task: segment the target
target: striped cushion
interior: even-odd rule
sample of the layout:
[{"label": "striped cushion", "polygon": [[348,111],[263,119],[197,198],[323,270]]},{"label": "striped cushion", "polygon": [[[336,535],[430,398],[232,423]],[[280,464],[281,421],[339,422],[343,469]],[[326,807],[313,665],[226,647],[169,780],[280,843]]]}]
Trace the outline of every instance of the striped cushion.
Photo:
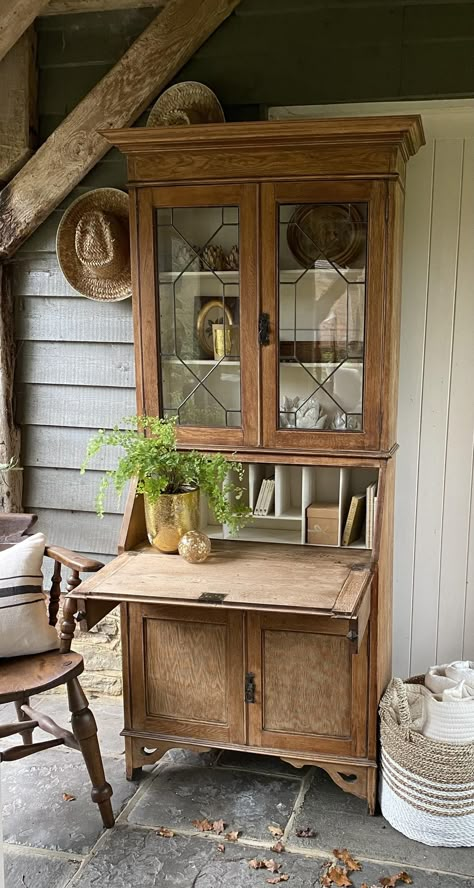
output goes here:
[{"label": "striped cushion", "polygon": [[45,536],[38,532],[10,548],[0,552],[0,657],[12,657],[39,653],[57,648],[59,644],[56,628],[49,626],[45,601],[46,597],[42,590],[43,577],[41,568],[45,546]]}]

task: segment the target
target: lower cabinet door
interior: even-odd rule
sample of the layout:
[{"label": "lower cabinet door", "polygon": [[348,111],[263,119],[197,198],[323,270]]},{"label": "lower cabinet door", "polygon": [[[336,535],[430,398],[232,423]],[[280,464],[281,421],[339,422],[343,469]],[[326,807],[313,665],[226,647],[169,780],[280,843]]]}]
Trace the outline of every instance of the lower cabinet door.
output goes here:
[{"label": "lower cabinet door", "polygon": [[243,618],[241,613],[208,608],[131,604],[129,608],[129,653],[131,682],[132,723],[135,730],[168,736],[220,742],[244,743],[244,710],[243,697],[244,675],[243,650]]},{"label": "lower cabinet door", "polygon": [[287,751],[362,756],[366,751],[368,677],[367,630],[357,653],[354,644],[346,636],[349,626],[348,621],[322,617],[310,617],[294,615],[248,613],[248,670],[254,690],[254,702],[248,703],[249,745]]}]

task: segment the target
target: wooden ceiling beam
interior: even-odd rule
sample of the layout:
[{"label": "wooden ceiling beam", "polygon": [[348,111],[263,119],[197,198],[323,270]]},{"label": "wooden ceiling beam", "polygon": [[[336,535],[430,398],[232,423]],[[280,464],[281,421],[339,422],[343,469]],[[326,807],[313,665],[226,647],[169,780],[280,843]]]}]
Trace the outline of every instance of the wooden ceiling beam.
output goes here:
[{"label": "wooden ceiling beam", "polygon": [[169,0],[49,0],[47,6],[42,10],[41,15],[46,16],[62,14],[68,14],[88,12],[100,12],[124,9],[135,9],[147,7],[152,8],[154,7],[159,8],[166,6]]},{"label": "wooden ceiling beam", "polygon": [[47,0],[0,0],[0,61],[5,56],[31,24],[41,11],[47,5]]},{"label": "wooden ceiling beam", "polygon": [[57,128],[0,194],[0,257],[9,258],[109,149],[109,144],[97,130],[129,126],[135,120],[204,42],[229,15],[241,0],[170,0],[164,11],[157,15],[120,60],[89,93]]},{"label": "wooden ceiling beam", "polygon": [[30,26],[0,63],[0,81],[2,88],[2,101],[0,105],[0,188],[7,183],[32,155],[35,145],[37,133],[37,107],[36,36],[33,26]]}]

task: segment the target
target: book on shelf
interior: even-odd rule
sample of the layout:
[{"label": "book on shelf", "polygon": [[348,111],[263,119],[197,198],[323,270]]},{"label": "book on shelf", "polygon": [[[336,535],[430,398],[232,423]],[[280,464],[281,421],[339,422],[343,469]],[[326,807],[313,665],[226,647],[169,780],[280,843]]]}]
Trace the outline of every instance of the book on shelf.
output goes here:
[{"label": "book on shelf", "polygon": [[267,479],[267,481],[264,500],[262,504],[262,513],[265,517],[270,513],[273,507],[275,491],[275,479]]},{"label": "book on shelf", "polygon": [[261,484],[260,488],[254,509],[254,515],[257,517],[264,517],[268,515],[273,505],[275,489],[275,479],[264,479]]},{"label": "book on shelf", "polygon": [[366,493],[362,494],[356,494],[352,496],[347,516],[344,527],[342,538],[342,546],[348,546],[360,538],[365,515]]},{"label": "book on shelf", "polygon": [[368,485],[366,489],[366,548],[372,548],[373,544],[375,520],[375,505],[377,485],[375,482]]},{"label": "book on shelf", "polygon": [[264,494],[266,489],[266,478],[261,483],[257,498],[255,504],[254,508],[254,512],[253,512],[255,516],[261,516],[261,508],[263,501]]}]

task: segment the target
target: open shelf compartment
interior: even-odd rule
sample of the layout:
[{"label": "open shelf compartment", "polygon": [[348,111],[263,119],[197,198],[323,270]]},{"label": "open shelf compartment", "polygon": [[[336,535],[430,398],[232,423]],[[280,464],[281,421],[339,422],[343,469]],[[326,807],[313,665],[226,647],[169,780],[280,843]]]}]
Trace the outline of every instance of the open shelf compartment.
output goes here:
[{"label": "open shelf compartment", "polygon": [[[244,490],[244,500],[252,511],[252,520],[233,538],[229,528],[218,523],[204,497],[201,501],[201,528],[212,539],[235,539],[246,541],[317,545],[327,545],[357,549],[372,549],[375,527],[379,468],[357,466],[353,467],[318,465],[293,465],[268,463],[248,463],[244,465],[244,476],[241,483]],[[308,526],[307,509],[311,506],[326,509],[336,523],[334,542],[313,543],[308,541]],[[274,489],[266,514],[255,514],[262,485],[267,480],[274,482]],[[356,528],[358,532],[347,540],[346,527],[354,500],[362,500],[358,508]]]}]

